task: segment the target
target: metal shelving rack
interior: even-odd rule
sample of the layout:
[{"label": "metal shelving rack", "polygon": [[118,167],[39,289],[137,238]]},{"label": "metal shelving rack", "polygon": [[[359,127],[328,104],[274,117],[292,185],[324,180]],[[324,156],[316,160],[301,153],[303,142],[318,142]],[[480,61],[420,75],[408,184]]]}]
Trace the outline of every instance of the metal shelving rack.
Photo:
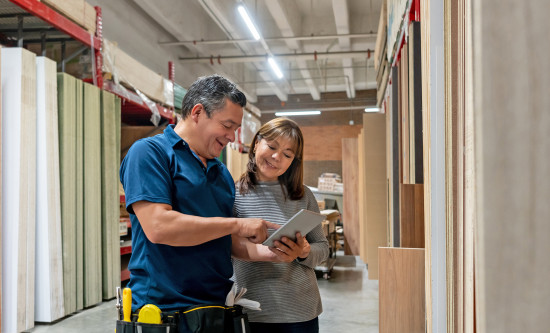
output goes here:
[{"label": "metal shelving rack", "polygon": [[[120,97],[122,101],[122,121],[131,124],[148,120],[151,115],[151,111],[147,105],[137,94],[117,86],[111,82],[103,79],[102,64],[103,66],[102,45],[103,40],[102,31],[102,9],[98,6],[94,7],[96,11],[96,33],[92,34],[69,19],[41,2],[37,0],[1,0],[0,19],[17,19],[17,29],[2,29],[1,43],[22,47],[25,43],[41,43],[44,56],[46,42],[60,42],[62,51],[61,71],[64,71],[64,65],[66,61],[77,56],[85,50],[90,48],[93,54],[91,83]],[[162,119],[171,123],[175,122],[173,110],[156,103],[154,103]],[[82,43],[84,47],[65,58],[65,42],[75,40]],[[171,61],[169,67],[169,77],[173,81],[174,66]],[[38,38],[25,39],[24,35],[40,34]],[[10,2],[14,6],[9,6]]]}]

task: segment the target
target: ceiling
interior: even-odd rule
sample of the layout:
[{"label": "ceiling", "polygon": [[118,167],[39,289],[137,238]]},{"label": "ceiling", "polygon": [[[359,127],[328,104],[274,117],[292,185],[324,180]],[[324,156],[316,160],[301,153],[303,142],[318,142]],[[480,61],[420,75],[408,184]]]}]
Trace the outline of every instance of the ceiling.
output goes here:
[{"label": "ceiling", "polygon": [[[149,17],[163,27],[165,34],[157,39],[158,47],[176,52],[178,56],[177,65],[184,68],[202,67],[201,73],[218,73],[233,80],[254,104],[261,103],[263,96],[273,96],[280,102],[287,102],[292,95],[309,95],[312,101],[322,103],[332,92],[341,92],[354,105],[367,104],[357,92],[376,88],[376,77],[373,64],[373,55],[380,12],[381,0],[201,0],[192,1],[170,0],[131,0]],[[263,38],[256,42],[237,10],[239,4],[244,5]],[[272,55],[280,67],[284,77],[279,80],[267,63],[267,55]],[[322,108],[320,104],[309,103],[308,108]],[[273,109],[273,98],[269,98],[270,104],[269,108]]]}]

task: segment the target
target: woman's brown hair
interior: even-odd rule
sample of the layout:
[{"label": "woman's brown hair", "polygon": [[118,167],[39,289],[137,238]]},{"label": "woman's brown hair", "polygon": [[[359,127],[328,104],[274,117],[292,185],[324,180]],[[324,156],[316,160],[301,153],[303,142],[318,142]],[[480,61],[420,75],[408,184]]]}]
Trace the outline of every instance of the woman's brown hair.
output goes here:
[{"label": "woman's brown hair", "polygon": [[278,181],[283,189],[283,193],[292,200],[296,200],[300,199],[304,196],[303,177],[303,150],[304,142],[302,133],[296,122],[287,118],[276,118],[263,125],[255,135],[252,142],[249,153],[249,159],[246,172],[240,178],[237,182],[239,191],[243,195],[247,193],[258,184],[256,173],[257,167],[255,157],[255,148],[257,143],[263,139],[267,141],[272,141],[280,137],[285,137],[291,140],[294,144],[293,150],[295,155],[294,159],[288,169],[282,175],[278,177]]}]

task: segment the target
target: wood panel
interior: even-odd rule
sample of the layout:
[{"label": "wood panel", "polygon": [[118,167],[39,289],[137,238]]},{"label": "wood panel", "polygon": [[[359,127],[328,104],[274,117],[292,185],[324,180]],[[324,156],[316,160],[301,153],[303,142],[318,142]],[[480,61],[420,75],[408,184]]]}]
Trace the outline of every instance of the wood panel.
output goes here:
[{"label": "wood panel", "polygon": [[36,265],[35,320],[41,322],[52,322],[64,316],[62,248],[60,191],[59,146],[56,62],[44,57],[36,57],[37,105],[37,165],[41,166],[37,168],[36,197]]},{"label": "wood panel", "polygon": [[378,279],[379,275],[379,263],[378,248],[381,246],[388,246],[388,228],[387,209],[388,205],[387,196],[386,167],[386,132],[385,123],[386,119],[384,114],[364,114],[363,118],[364,132],[364,142],[365,150],[364,154],[365,174],[365,196],[366,224],[365,234],[367,245],[368,278],[374,280]]},{"label": "wood panel", "polygon": [[76,279],[76,248],[77,244],[76,231],[76,201],[77,197],[76,192],[76,154],[77,148],[76,141],[76,79],[69,75],[62,73],[57,74],[58,98],[58,118],[60,174],[63,175],[60,179],[61,217],[63,265],[63,275],[64,303],[65,315],[72,313],[76,311]]},{"label": "wood panel", "polygon": [[379,254],[380,269],[379,292],[379,333],[386,333],[405,332],[412,333],[425,333],[425,293],[424,261],[425,249],[391,248],[379,247]]},{"label": "wood panel", "polygon": [[[550,2],[542,0],[525,2],[473,0],[473,65],[475,69],[474,84],[475,149],[477,186],[477,239],[474,250],[477,254],[476,281],[477,332],[548,332],[550,325],[550,289],[547,284],[550,273],[549,215],[550,179],[547,174],[550,169],[550,93],[550,63],[545,59],[550,50],[547,34],[550,24],[547,14],[550,10]],[[516,41],[511,49],[510,40]],[[509,26],[512,18],[515,25]]]},{"label": "wood panel", "polygon": [[2,263],[3,267],[2,278],[2,332],[20,332],[34,327],[35,239],[36,157],[36,70],[35,55],[21,48],[1,48],[2,104],[2,208]]},{"label": "wood panel", "polygon": [[76,309],[80,310],[84,308],[84,249],[84,191],[85,187],[84,180],[84,88],[83,90],[84,82],[76,79],[75,84],[76,137],[76,171],[76,218],[75,222],[76,240],[76,249],[75,253],[76,257]]},{"label": "wood panel", "polygon": [[134,142],[142,138],[150,137],[155,135],[163,133],[167,126],[158,126],[160,127],[152,126],[122,126],[120,129],[120,138],[119,143],[121,147],[121,160],[125,157],[128,151]]},{"label": "wood panel", "polygon": [[84,285],[84,307],[88,307],[99,303],[102,298],[102,287],[101,240],[101,214],[102,210],[101,195],[101,123],[100,90],[96,87],[84,82],[83,87],[83,119],[84,129],[83,152],[83,182],[84,186],[83,224]]},{"label": "wood panel", "polygon": [[393,227],[392,242],[393,246],[398,247],[400,246],[399,226],[399,197],[400,171],[399,131],[399,100],[398,77],[398,69],[395,67],[392,68],[392,84],[391,119],[391,141],[392,163],[390,184],[392,196],[391,199],[393,221],[390,221]]},{"label": "wood panel", "polygon": [[119,137],[120,127],[117,127],[118,123],[116,118],[120,118],[120,109],[117,110],[115,102],[118,98],[114,95],[102,90],[101,95],[101,198],[101,204],[102,216],[101,220],[102,284],[102,299],[109,299],[115,297],[115,288],[120,285],[120,238],[119,231],[120,207],[118,191],[119,189],[118,170],[120,162]]},{"label": "wood panel", "polygon": [[410,156],[409,152],[410,148],[410,143],[409,104],[409,99],[408,95],[409,91],[409,87],[408,44],[404,44],[401,51],[400,70],[400,79],[399,86],[401,100],[400,107],[401,116],[400,120],[401,124],[401,154],[402,176],[402,183],[407,184],[411,183],[410,176]]},{"label": "wood panel", "polygon": [[358,210],[359,232],[359,254],[362,260],[366,264],[368,264],[367,253],[367,230],[366,203],[367,205],[366,196],[366,179],[365,158],[366,154],[365,147],[365,130],[362,128],[358,137],[358,204],[357,202]]},{"label": "wood panel", "polygon": [[401,210],[400,215],[400,241],[401,247],[412,248],[424,248],[425,244],[424,231],[424,199],[423,184],[401,184],[400,195],[401,200],[400,201]]},{"label": "wood panel", "polygon": [[359,255],[359,238],[358,183],[358,138],[344,138],[342,141],[342,178],[344,186],[344,191],[343,195],[344,207],[342,218],[344,226],[344,233],[345,241],[349,247],[349,253],[345,254]]},{"label": "wood panel", "polygon": [[409,26],[409,41],[408,45],[409,65],[409,102],[410,154],[410,171],[411,183],[419,184],[423,184],[423,152],[422,129],[422,89],[421,54],[420,22],[411,22]]},{"label": "wood panel", "polygon": [[237,181],[246,170],[247,164],[249,159],[247,153],[242,153],[229,147],[226,148],[227,158],[227,167],[229,171],[232,176],[234,181]]}]

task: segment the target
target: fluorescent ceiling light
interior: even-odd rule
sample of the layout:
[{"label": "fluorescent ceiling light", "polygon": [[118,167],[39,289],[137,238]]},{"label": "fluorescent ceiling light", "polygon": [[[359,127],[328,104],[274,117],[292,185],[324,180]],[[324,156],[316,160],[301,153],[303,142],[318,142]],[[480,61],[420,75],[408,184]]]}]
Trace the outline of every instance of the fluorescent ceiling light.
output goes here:
[{"label": "fluorescent ceiling light", "polygon": [[277,78],[281,79],[283,76],[283,75],[277,64],[273,58],[274,57],[269,57],[268,60],[269,64],[270,64],[272,69],[275,73],[277,77]]},{"label": "fluorescent ceiling light", "polygon": [[238,5],[238,10],[244,21],[251,32],[255,40],[260,40],[260,35],[243,5]]},{"label": "fluorescent ceiling light", "polygon": [[363,110],[366,112],[380,112],[380,108],[376,107],[368,107]]},{"label": "fluorescent ceiling light", "polygon": [[276,112],[275,115],[278,116],[297,116],[316,115],[320,115],[321,113],[321,111],[285,111],[283,112]]}]

